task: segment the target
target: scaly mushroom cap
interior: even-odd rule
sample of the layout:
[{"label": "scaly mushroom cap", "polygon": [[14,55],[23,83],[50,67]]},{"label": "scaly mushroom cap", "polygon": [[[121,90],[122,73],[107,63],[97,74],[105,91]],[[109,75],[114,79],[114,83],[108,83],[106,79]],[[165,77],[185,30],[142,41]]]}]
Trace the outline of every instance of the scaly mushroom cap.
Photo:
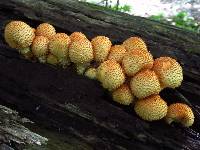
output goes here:
[{"label": "scaly mushroom cap", "polygon": [[48,45],[49,41],[48,38],[47,38],[43,36],[36,36],[33,41],[32,46],[31,44],[31,49],[34,55],[38,58],[42,56],[46,56],[48,52]]},{"label": "scaly mushroom cap", "polygon": [[69,51],[69,56],[72,62],[77,64],[82,63],[87,63],[93,60],[93,52],[92,45],[90,41],[86,39],[82,39],[82,40],[75,41],[70,44]]},{"label": "scaly mushroom cap", "polygon": [[36,32],[35,32],[37,36],[44,36],[48,38],[49,39],[54,35],[56,34],[56,30],[55,29],[51,24],[47,23],[43,23],[41,24],[36,28]]},{"label": "scaly mushroom cap", "polygon": [[47,63],[53,65],[58,65],[59,63],[59,62],[56,56],[52,55],[53,54],[48,54],[47,59]]},{"label": "scaly mushroom cap", "polygon": [[33,40],[35,36],[33,29],[27,24],[21,21],[11,21],[11,22],[7,24],[5,28],[4,35],[5,40],[9,45],[10,47],[14,48],[21,49],[29,47],[32,43]]},{"label": "scaly mushroom cap", "polygon": [[97,71],[96,68],[90,68],[86,70],[85,75],[87,77],[90,79],[96,79],[96,75]]},{"label": "scaly mushroom cap", "polygon": [[182,81],[183,81],[183,73],[182,68],[178,62],[176,60],[169,57],[161,57],[156,59],[155,58],[153,69],[159,78],[161,85],[163,88],[167,87],[171,88],[175,88],[181,85]]},{"label": "scaly mushroom cap", "polygon": [[129,105],[133,102],[134,98],[134,96],[133,96],[129,87],[127,84],[124,84],[120,86],[120,87],[113,91],[112,96],[114,101],[115,101],[121,104],[125,105]]},{"label": "scaly mushroom cap", "polygon": [[138,49],[142,51],[148,51],[147,48],[146,44],[145,43],[141,38],[137,37],[131,37],[127,39],[123,42],[123,45],[126,49],[128,51],[138,50]]},{"label": "scaly mushroom cap", "polygon": [[108,37],[102,36],[98,36],[94,38],[93,38],[91,42],[93,47],[94,53],[94,57],[95,61],[100,62],[102,62],[107,59],[107,57],[109,53],[110,49],[112,45],[112,44]]},{"label": "scaly mushroom cap", "polygon": [[68,58],[68,48],[71,40],[70,39],[68,35],[64,33],[58,33],[53,36],[51,38],[49,42],[49,49],[51,53],[52,54],[56,56],[59,60],[64,58]]},{"label": "scaly mushroom cap", "polygon": [[125,76],[121,67],[120,64],[113,60],[106,60],[108,61],[104,61],[97,69],[97,78],[102,84],[102,86],[110,91],[111,91],[121,86],[125,81]]},{"label": "scaly mushroom cap", "polygon": [[125,56],[123,58],[122,62],[122,66],[125,71],[125,72],[128,76],[132,76],[136,74],[139,71],[143,69],[151,69],[153,65],[153,57],[149,52],[145,51],[137,50],[136,49],[133,51],[131,51],[125,54]]},{"label": "scaly mushroom cap", "polygon": [[72,42],[75,41],[83,39],[87,39],[87,38],[83,33],[79,32],[73,32],[70,36],[70,38]]},{"label": "scaly mushroom cap", "polygon": [[110,52],[108,56],[108,59],[111,60],[112,59],[118,62],[119,63],[121,63],[124,56],[126,52],[126,48],[125,50],[124,46],[120,45],[115,45],[111,47]]},{"label": "scaly mushroom cap", "polygon": [[137,115],[143,119],[148,121],[152,121],[159,120],[165,117],[167,113],[167,103],[158,95],[154,95],[147,97],[147,98],[136,101],[134,108],[135,111]]},{"label": "scaly mushroom cap", "polygon": [[143,98],[144,98],[153,94],[158,94],[161,90],[160,84],[158,79],[154,71],[152,71],[148,69],[147,70],[143,70],[135,75],[131,80],[130,85],[132,91],[135,96],[140,99]]},{"label": "scaly mushroom cap", "polygon": [[165,118],[167,123],[170,124],[173,122],[178,122],[182,124],[183,126],[187,127],[192,126],[192,125],[194,122],[194,115],[191,108],[187,105],[182,103],[174,103],[176,104],[172,104],[168,107],[168,111],[167,114]]}]

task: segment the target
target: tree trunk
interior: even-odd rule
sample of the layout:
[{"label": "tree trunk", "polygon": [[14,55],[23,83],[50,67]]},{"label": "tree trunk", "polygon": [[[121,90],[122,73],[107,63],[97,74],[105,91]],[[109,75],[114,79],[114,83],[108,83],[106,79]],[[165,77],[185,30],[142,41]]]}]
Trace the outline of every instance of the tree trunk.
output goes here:
[{"label": "tree trunk", "polygon": [[[49,128],[58,129],[62,134],[66,134],[81,141],[95,149],[113,149],[117,150],[128,149],[177,149],[190,149],[192,150],[200,148],[200,140],[199,136],[200,128],[200,104],[198,100],[200,96],[200,35],[195,33],[143,18],[130,15],[109,10],[105,8],[77,1],[67,0],[0,0],[0,27],[1,31],[0,46],[0,104],[6,105],[15,109],[38,124]],[[162,56],[170,56],[177,59],[183,67],[184,71],[184,81],[181,87],[175,90],[167,89],[161,92],[161,96],[167,100],[168,104],[178,101],[188,103],[193,109],[195,113],[195,124],[190,128],[184,128],[178,125],[167,125],[164,121],[152,122],[146,122],[137,117],[132,107],[125,107],[117,104],[112,101],[108,92],[104,91],[98,82],[87,79],[83,76],[79,76],[74,72],[73,67],[64,70],[60,68],[56,68],[43,64],[35,63],[22,59],[17,52],[17,51],[8,47],[3,38],[3,31],[6,23],[17,19],[22,20],[35,27],[42,22],[48,22],[54,25],[58,32],[64,32],[69,34],[75,31],[80,31],[86,34],[89,39],[98,35],[104,35],[109,37],[115,45],[121,43],[130,36],[139,36],[144,39],[155,58]],[[77,149],[82,149],[76,147],[77,143],[72,146]]]}]

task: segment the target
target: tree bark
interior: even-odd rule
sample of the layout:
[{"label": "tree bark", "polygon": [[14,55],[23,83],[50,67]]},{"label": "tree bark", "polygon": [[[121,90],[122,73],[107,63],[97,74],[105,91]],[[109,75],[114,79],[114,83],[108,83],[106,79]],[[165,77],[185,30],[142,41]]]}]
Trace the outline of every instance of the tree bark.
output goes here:
[{"label": "tree bark", "polygon": [[[199,128],[200,122],[200,108],[198,100],[200,96],[200,35],[195,33],[143,18],[112,11],[98,6],[71,0],[40,0],[36,1],[32,0],[0,0],[0,27],[1,31],[0,46],[0,104],[14,108],[35,122],[49,128],[51,127],[59,129],[64,133],[83,141],[95,149],[113,149],[117,150],[128,149],[185,149],[190,149],[192,150],[200,148]],[[162,121],[149,123],[138,118],[134,112],[132,107],[125,107],[112,102],[110,95],[104,90],[97,81],[92,81],[81,76],[76,75],[72,67],[65,70],[38,63],[35,63],[22,59],[14,49],[9,48],[3,39],[3,31],[6,23],[16,19],[23,20],[35,28],[40,22],[48,22],[54,25],[58,32],[64,32],[69,34],[75,31],[80,31],[86,34],[89,39],[99,35],[104,35],[109,37],[115,45],[121,43],[130,36],[141,36],[146,42],[149,49],[155,58],[162,56],[170,56],[177,59],[183,67],[184,71],[184,81],[181,87],[175,90],[167,89],[162,92],[161,96],[167,100],[168,104],[179,101],[187,103],[192,107],[195,113],[195,124],[190,128],[184,128],[178,125],[167,125]]]}]

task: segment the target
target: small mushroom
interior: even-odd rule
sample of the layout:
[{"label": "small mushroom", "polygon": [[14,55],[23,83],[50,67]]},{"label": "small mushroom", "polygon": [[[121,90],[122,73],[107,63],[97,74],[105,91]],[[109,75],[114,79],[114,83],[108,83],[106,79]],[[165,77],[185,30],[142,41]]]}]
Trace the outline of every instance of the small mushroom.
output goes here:
[{"label": "small mushroom", "polygon": [[134,101],[134,97],[133,94],[132,94],[130,89],[128,85],[126,84],[121,85],[120,87],[113,91],[112,96],[112,97],[114,101],[124,105],[129,105]]},{"label": "small mushroom", "polygon": [[135,104],[134,109],[137,115],[143,119],[148,121],[152,121],[159,120],[165,117],[167,113],[167,103],[158,95],[153,95],[146,98],[138,100]]},{"label": "small mushroom", "polygon": [[139,50],[144,51],[148,51],[147,48],[146,44],[145,43],[141,38],[137,37],[131,37],[127,39],[123,42],[123,45],[126,49],[128,51]]},{"label": "small mushroom", "polygon": [[111,47],[110,52],[108,56],[108,60],[111,60],[112,59],[118,62],[119,63],[121,63],[124,56],[126,52],[126,50],[123,45],[115,45]]},{"label": "small mushroom", "polygon": [[148,70],[144,70],[138,73],[131,79],[130,84],[131,89],[135,96],[140,99],[143,98],[147,97],[153,94],[159,94],[159,93],[161,90],[160,84],[158,79],[154,71],[147,69]]},{"label": "small mushroom", "polygon": [[155,59],[153,67],[153,69],[159,78],[162,88],[168,87],[171,88],[175,88],[180,86],[183,80],[183,73],[182,68],[178,62],[174,59],[169,57],[162,57]]},{"label": "small mushroom", "polygon": [[73,63],[78,64],[88,63],[93,60],[94,56],[93,57],[93,52],[92,45],[90,41],[86,39],[81,39],[83,40],[74,41],[70,44],[69,51],[69,55],[70,59]]},{"label": "small mushroom", "polygon": [[75,41],[83,39],[87,39],[87,37],[81,32],[73,32],[70,36],[70,38],[72,42]]},{"label": "small mushroom", "polygon": [[44,36],[48,38],[49,39],[56,34],[56,30],[55,29],[51,24],[47,23],[43,23],[39,25],[36,29],[35,34],[38,36]]},{"label": "small mushroom", "polygon": [[94,53],[94,58],[96,62],[102,62],[106,60],[108,56],[110,49],[112,45],[112,44],[108,37],[102,36],[98,36],[94,38],[93,38],[91,42],[93,47]]},{"label": "small mushroom", "polygon": [[33,29],[27,24],[21,21],[11,21],[11,22],[7,24],[5,28],[4,35],[5,40],[8,44],[10,47],[19,49],[23,49],[29,47],[32,43],[33,40],[35,36]]},{"label": "small mushroom", "polygon": [[194,122],[194,115],[192,110],[188,105],[181,103],[173,103],[175,104],[171,104],[168,108],[168,111],[166,116],[165,119],[168,124],[171,124],[173,122],[177,122],[182,124],[183,126],[188,127],[192,126],[192,125]]},{"label": "small mushroom", "polygon": [[48,54],[47,59],[47,63],[53,65],[58,65],[59,63],[59,62],[56,56],[52,55],[53,54]]},{"label": "small mushroom", "polygon": [[102,84],[102,86],[110,91],[111,91],[121,86],[125,81],[125,76],[121,67],[120,64],[113,60],[107,60],[100,64],[100,65],[97,69],[97,78]]},{"label": "small mushroom", "polygon": [[122,66],[125,72],[128,76],[133,76],[139,71],[143,69],[151,69],[153,65],[153,57],[149,52],[145,51],[137,50],[136,49],[133,51],[131,51],[125,54],[125,56],[123,58],[122,62]]},{"label": "small mushroom", "polygon": [[53,35],[50,40],[49,43],[49,49],[51,54],[55,56],[57,57],[55,58],[57,58],[59,62],[64,68],[70,64],[69,55],[69,46],[71,41],[68,35],[64,33],[58,33],[54,35]]},{"label": "small mushroom", "polygon": [[43,36],[36,36],[34,39],[32,44],[31,47],[32,52],[34,55],[35,56],[38,58],[39,62],[44,63],[46,62],[46,57],[48,53],[48,45],[49,41],[48,38],[47,38]]},{"label": "small mushroom", "polygon": [[88,68],[85,72],[85,76],[89,78],[90,79],[96,79],[96,75],[97,71],[96,68]]}]

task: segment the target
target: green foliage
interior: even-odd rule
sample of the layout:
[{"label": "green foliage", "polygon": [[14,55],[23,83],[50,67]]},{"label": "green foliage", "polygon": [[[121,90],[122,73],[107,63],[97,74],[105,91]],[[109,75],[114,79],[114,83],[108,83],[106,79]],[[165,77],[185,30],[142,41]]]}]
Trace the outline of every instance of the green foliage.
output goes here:
[{"label": "green foliage", "polygon": [[171,24],[176,26],[179,27],[193,31],[200,33],[200,26],[196,20],[194,20],[194,18],[189,17],[188,13],[186,12],[179,12],[177,15],[167,18],[162,14],[155,15],[148,17],[151,19],[165,23]]},{"label": "green foliage", "polygon": [[130,5],[126,5],[120,6],[114,5],[116,6],[111,6],[110,9],[117,11],[123,12],[127,13],[131,11],[131,6]]}]

